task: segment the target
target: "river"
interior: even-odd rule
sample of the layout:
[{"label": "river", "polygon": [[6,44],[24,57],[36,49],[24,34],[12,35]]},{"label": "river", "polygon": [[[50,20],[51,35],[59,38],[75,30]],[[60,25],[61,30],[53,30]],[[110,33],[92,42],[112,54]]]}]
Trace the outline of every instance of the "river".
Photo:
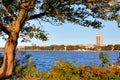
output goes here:
[{"label": "river", "polygon": [[[99,59],[99,53],[101,52],[93,51],[32,51],[26,50],[28,51],[20,51],[16,53],[21,53],[25,52],[24,53],[32,55],[32,59],[35,63],[38,69],[41,70],[46,70],[46,71],[50,70],[51,67],[54,62],[55,64],[55,62],[57,59],[58,58],[64,59],[68,61],[75,61],[75,65],[81,64],[84,65],[100,65],[101,63]],[[102,51],[103,53],[108,54],[109,58],[110,61],[115,62],[116,62],[119,55],[119,52],[117,51]],[[2,54],[3,52],[4,51],[0,51]],[[22,57],[17,57],[20,58]]]}]

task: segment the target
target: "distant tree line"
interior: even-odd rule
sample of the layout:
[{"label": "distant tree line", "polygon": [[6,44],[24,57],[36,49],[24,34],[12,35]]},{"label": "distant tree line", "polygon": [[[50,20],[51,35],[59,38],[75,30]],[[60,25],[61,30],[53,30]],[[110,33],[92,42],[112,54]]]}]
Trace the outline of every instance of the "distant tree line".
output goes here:
[{"label": "distant tree line", "polygon": [[120,50],[120,44],[114,44],[116,45],[110,45],[104,46],[103,45],[102,50]]},{"label": "distant tree line", "polygon": [[34,45],[30,46],[25,46],[25,50],[99,50],[97,49],[106,50],[120,50],[120,44],[117,44],[113,45],[109,44],[109,45],[102,46],[98,46],[94,45],[91,47],[83,45],[57,45],[43,46],[38,46]]}]

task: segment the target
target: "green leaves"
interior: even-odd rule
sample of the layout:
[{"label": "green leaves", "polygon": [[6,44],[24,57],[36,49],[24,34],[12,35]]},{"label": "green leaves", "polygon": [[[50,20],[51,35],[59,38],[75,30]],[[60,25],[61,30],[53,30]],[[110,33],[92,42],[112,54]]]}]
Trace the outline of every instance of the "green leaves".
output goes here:
[{"label": "green leaves", "polygon": [[[47,16],[42,18],[44,18],[43,20],[47,22],[54,23],[60,23],[60,24],[68,22],[84,26],[84,27],[88,26],[87,27],[93,26],[91,27],[96,28],[98,29],[103,27],[102,23],[100,22],[98,18],[100,18],[104,19],[104,16],[107,16],[104,14],[99,13],[100,11],[99,12],[100,7],[99,6],[101,3],[99,5],[96,3],[97,4],[87,3],[82,3],[82,0],[81,1],[79,0],[48,0],[50,1],[46,0],[45,0],[40,9],[43,10],[43,11],[46,15]],[[100,14],[100,16],[98,15]],[[46,19],[48,20],[45,20]]]},{"label": "green leaves", "polygon": [[49,34],[45,33],[45,31],[41,29],[40,28],[35,26],[36,25],[32,25],[32,27],[29,23],[25,25],[20,32],[20,37],[22,37],[22,42],[26,42],[31,41],[29,40],[33,38],[40,39],[43,41],[46,41],[48,39],[47,36]]},{"label": "green leaves", "polygon": [[[32,19],[40,18],[42,22],[43,21],[49,22],[52,24],[57,24],[61,25],[62,23],[66,23],[68,22],[84,26],[85,27],[91,27],[99,29],[103,27],[102,23],[100,20],[100,19],[107,20],[116,20],[119,24],[120,22],[120,16],[119,12],[120,8],[120,4],[119,3],[115,4],[117,5],[111,4],[113,2],[100,2],[102,3],[94,2],[89,3],[82,1],[84,0],[32,0],[36,2],[33,2],[30,4],[27,9],[25,7],[26,12],[23,18],[22,25],[20,24],[21,26],[29,20],[31,19],[26,19],[32,16],[31,20]],[[5,10],[0,6],[0,21],[6,25],[9,26],[14,23],[14,22],[17,18],[20,11],[21,5],[27,3],[27,1],[24,3],[21,2],[21,0],[4,0],[5,6],[10,14],[7,15]],[[34,38],[43,40],[43,41],[47,40],[47,37],[45,36],[49,35],[45,33],[45,31],[39,28],[34,25],[28,25],[24,27],[23,27],[20,33],[20,37],[24,38],[23,39],[22,42],[30,41],[30,39]],[[110,0],[112,1],[114,0]]]},{"label": "green leaves", "polygon": [[100,66],[103,67],[107,67],[111,65],[111,62],[107,59],[110,57],[106,54],[103,54],[102,51],[99,55],[99,58],[101,61],[102,62]]},{"label": "green leaves", "polygon": [[[10,27],[10,24],[13,20],[14,17],[18,15],[19,8],[20,4],[20,1],[18,0],[3,0],[3,1],[0,7],[0,21],[2,21],[2,23],[6,24],[4,25],[9,25]],[[3,7],[2,8],[2,6],[3,6]]]}]

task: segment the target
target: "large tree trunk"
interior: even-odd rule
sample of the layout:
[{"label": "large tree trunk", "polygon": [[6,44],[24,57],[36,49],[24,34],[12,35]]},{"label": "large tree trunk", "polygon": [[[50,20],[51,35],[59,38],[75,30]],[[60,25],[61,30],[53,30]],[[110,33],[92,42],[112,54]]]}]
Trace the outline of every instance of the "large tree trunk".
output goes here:
[{"label": "large tree trunk", "polygon": [[[15,65],[15,51],[17,44],[18,36],[21,29],[26,20],[29,18],[28,13],[29,10],[28,9],[31,9],[34,5],[34,0],[30,0],[28,1],[24,0],[20,0],[22,1],[20,7],[18,14],[18,15],[15,19],[15,21],[12,21],[10,25],[8,26],[10,26],[9,29],[6,27],[1,27],[4,32],[9,35],[9,37],[7,41],[6,42],[5,48],[4,51],[4,57],[2,67],[0,69],[0,78],[2,78],[7,77],[12,75]],[[3,29],[5,28],[6,30]],[[28,8],[27,7],[28,5]]]},{"label": "large tree trunk", "polygon": [[15,50],[17,45],[18,33],[17,33],[13,31],[13,32],[10,33],[9,37],[6,42],[4,50],[4,56],[3,63],[0,69],[0,78],[2,78],[7,77],[12,75],[15,65],[14,62],[15,64]]}]

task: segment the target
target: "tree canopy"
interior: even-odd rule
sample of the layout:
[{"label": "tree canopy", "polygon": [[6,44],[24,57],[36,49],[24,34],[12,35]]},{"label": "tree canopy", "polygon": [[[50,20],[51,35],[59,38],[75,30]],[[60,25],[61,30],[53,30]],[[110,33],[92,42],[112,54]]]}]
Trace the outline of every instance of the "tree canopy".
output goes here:
[{"label": "tree canopy", "polygon": [[[12,75],[14,70],[15,64],[15,50],[18,42],[18,38],[21,37],[22,37],[23,40],[21,41],[27,41],[30,39],[35,38],[43,40],[47,40],[47,32],[46,34],[44,30],[42,30],[40,26],[36,26],[33,22],[32,24],[32,20],[35,20],[41,22],[43,21],[48,22],[52,24],[61,25],[68,22],[84,26],[84,27],[88,27],[99,28],[103,27],[102,23],[100,20],[100,19],[107,20],[114,20],[118,22],[118,26],[120,27],[120,12],[119,14],[120,7],[119,0],[0,0],[0,35],[4,38],[2,39],[6,39],[6,43],[4,49],[4,56],[3,63],[0,69],[0,78],[2,78],[7,77]],[[7,35],[8,35],[8,37],[4,36]]]},{"label": "tree canopy", "polygon": [[[99,28],[103,27],[103,26],[99,19],[110,20],[115,20],[119,23],[120,22],[119,13],[119,4],[117,0],[3,0],[1,1],[0,10],[0,24],[4,25],[6,27],[2,28],[0,26],[0,28],[3,32],[2,31],[1,34],[2,36],[5,35],[4,32],[6,33],[8,32],[4,30],[7,29],[11,30],[10,29],[11,25],[12,24],[18,19],[18,15],[20,15],[20,11],[25,10],[25,15],[20,17],[23,18],[21,22],[21,28],[20,35],[23,39],[22,41],[33,38],[33,37],[38,38],[43,40],[47,40],[46,34],[44,30],[41,30],[41,28],[29,23],[30,19],[31,20],[37,19],[39,21],[43,21],[48,22],[52,24],[56,24],[59,25],[63,23],[69,22],[87,27],[91,26],[91,27],[95,28]],[[4,39],[5,37],[5,36],[3,37]],[[39,35],[41,36],[38,36]]]}]

